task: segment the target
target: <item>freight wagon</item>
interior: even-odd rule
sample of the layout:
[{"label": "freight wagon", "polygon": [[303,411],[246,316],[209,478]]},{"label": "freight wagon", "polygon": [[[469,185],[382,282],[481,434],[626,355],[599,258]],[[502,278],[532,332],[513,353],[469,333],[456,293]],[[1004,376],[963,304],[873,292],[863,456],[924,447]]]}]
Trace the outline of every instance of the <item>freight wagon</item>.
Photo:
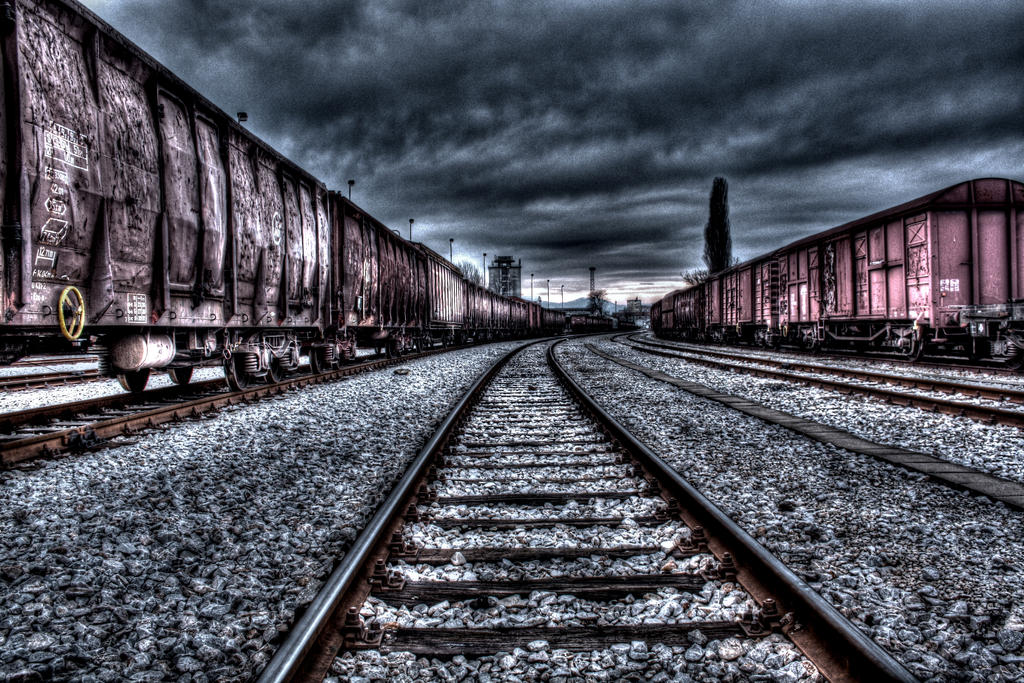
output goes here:
[{"label": "freight wagon", "polygon": [[798,241],[717,274],[696,287],[670,293],[657,303],[652,325],[661,336],[711,341],[886,351],[911,358],[926,353],[954,353],[1018,364],[1024,344],[1024,184],[1014,180],[986,178],[964,182]]},{"label": "freight wagon", "polygon": [[0,144],[0,296],[4,315],[0,325],[0,362],[10,362],[26,353],[88,350],[99,355],[101,370],[132,390],[143,390],[152,371],[167,371],[175,382],[187,383],[197,365],[222,365],[232,387],[272,380],[297,368],[304,354],[317,372],[353,357],[358,346],[371,346],[391,354],[434,344],[541,332],[524,302],[515,302],[469,284],[456,267],[422,244],[411,244],[267,145],[74,0],[16,0],[3,6],[4,87],[0,91],[6,133]]},{"label": "freight wagon", "polygon": [[586,314],[577,314],[569,316],[568,321],[568,326],[571,331],[577,333],[585,333],[605,331],[615,329],[617,321],[609,316]]}]

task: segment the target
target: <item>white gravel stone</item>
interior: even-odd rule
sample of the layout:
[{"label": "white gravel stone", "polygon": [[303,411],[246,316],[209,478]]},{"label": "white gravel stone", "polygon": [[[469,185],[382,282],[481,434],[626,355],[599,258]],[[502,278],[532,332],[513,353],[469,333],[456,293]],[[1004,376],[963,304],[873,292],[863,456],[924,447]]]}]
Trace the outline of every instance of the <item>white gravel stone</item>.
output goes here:
[{"label": "white gravel stone", "polygon": [[[45,679],[101,680],[173,680],[190,673],[193,680],[248,680],[264,666],[301,605],[309,602],[332,567],[455,400],[492,361],[519,342],[489,345],[405,363],[408,375],[395,375],[391,368],[309,388],[139,435],[133,444],[0,472],[0,678],[33,668]],[[47,391],[48,402],[68,399],[64,389]]]},{"label": "white gravel stone", "polygon": [[[959,492],[887,463],[819,444],[648,378],[590,354],[578,340],[560,346],[558,355],[578,379],[612,413],[750,533],[782,559],[824,597],[921,679],[984,681],[1024,680],[1024,657],[1005,649],[997,635],[1003,630],[1024,631],[1024,526],[1019,511]],[[895,407],[879,404],[882,411],[871,419],[895,426]],[[775,671],[790,664],[769,654],[764,660]],[[659,367],[648,354],[630,358],[651,367]],[[696,368],[686,367],[686,377],[702,381]],[[734,380],[738,385],[754,382],[746,376]],[[628,357],[619,344],[608,349]],[[967,433],[964,449],[977,442]]]}]

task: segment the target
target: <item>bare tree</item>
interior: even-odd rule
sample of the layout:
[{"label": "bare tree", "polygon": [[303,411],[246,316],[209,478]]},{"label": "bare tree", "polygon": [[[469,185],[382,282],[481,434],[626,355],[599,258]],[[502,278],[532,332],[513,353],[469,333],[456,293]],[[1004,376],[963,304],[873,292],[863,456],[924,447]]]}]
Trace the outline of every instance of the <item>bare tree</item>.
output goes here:
[{"label": "bare tree", "polygon": [[714,274],[728,267],[732,262],[732,248],[728,210],[728,187],[726,179],[722,177],[715,177],[709,201],[709,218],[705,227],[705,246],[703,260],[708,269],[709,274]]},{"label": "bare tree", "polygon": [[479,268],[469,260],[461,260],[456,265],[461,271],[466,279],[471,282],[478,285],[483,286],[484,283],[482,275]]},{"label": "bare tree", "polygon": [[588,295],[588,308],[593,313],[603,313],[603,302],[607,292],[605,289],[596,289],[590,291]]},{"label": "bare tree", "polygon": [[707,269],[695,268],[680,274],[685,284],[689,286],[695,286],[707,280],[709,276],[709,273]]}]

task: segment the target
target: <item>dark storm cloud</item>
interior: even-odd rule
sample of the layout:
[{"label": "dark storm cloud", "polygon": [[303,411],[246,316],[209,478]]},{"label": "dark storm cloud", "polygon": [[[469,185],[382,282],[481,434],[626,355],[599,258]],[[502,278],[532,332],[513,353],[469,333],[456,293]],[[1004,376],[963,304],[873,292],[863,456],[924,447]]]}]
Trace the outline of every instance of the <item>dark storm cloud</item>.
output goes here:
[{"label": "dark storm cloud", "polygon": [[588,265],[596,265],[603,286],[650,295],[678,282],[679,271],[699,265],[710,181],[717,174],[729,178],[735,252],[740,258],[969,178],[990,175],[1020,177],[1024,146],[1024,7],[1020,2],[834,3],[626,1],[494,2],[343,2],[92,0],[93,9],[227,111],[247,110],[254,131],[336,189],[355,177],[355,199],[382,220],[406,231],[408,216],[416,217],[416,236],[442,252],[449,236],[456,239],[456,252],[479,263],[481,252],[516,254],[528,272],[584,289]]}]

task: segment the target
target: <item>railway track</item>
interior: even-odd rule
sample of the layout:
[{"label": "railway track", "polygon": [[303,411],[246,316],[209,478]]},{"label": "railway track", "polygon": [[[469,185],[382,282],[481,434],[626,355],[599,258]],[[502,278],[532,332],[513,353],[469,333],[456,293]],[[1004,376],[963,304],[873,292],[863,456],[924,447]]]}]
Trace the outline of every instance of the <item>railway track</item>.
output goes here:
[{"label": "railway track", "polygon": [[[1024,410],[1003,408],[1005,402],[1024,406],[1024,391],[1005,387],[997,387],[931,378],[904,376],[850,368],[843,368],[798,361],[786,361],[750,356],[734,352],[691,348],[642,339],[634,335],[627,335],[628,347],[645,353],[692,362],[714,368],[746,373],[760,377],[804,384],[845,393],[856,393],[896,404],[965,417],[984,422],[1024,428]],[[953,395],[990,402],[973,402],[929,394]],[[881,384],[913,389],[923,393],[916,393],[885,388]],[[625,334],[612,338],[617,341]]]},{"label": "railway track", "polygon": [[0,466],[6,467],[40,457],[52,456],[64,452],[94,450],[111,445],[141,429],[151,428],[169,422],[198,417],[223,407],[248,402],[312,384],[330,381],[447,351],[447,347],[393,358],[378,357],[319,374],[307,374],[287,377],[277,383],[257,385],[240,391],[229,391],[223,378],[169,386],[137,393],[121,393],[68,403],[0,414]]},{"label": "railway track", "polygon": [[98,370],[93,368],[77,371],[64,371],[29,374],[0,377],[0,389],[13,390],[74,384],[101,379]]},{"label": "railway track", "polygon": [[[480,378],[432,437],[305,612],[260,678],[264,682],[322,679],[327,672],[350,676],[365,651],[441,659],[478,658],[525,650],[568,662],[573,653],[625,647],[642,662],[648,647],[671,648],[684,668],[683,650],[696,643],[719,642],[737,656],[769,640],[794,647],[830,680],[914,680],[908,673],[609,416],[564,373],[549,345],[533,345],[506,357]],[[656,595],[662,606],[657,618],[636,618],[636,604]]]},{"label": "railway track", "polygon": [[12,367],[55,366],[91,362],[95,363],[98,358],[94,355],[67,355],[63,356],[28,357],[18,360],[11,364]]}]

